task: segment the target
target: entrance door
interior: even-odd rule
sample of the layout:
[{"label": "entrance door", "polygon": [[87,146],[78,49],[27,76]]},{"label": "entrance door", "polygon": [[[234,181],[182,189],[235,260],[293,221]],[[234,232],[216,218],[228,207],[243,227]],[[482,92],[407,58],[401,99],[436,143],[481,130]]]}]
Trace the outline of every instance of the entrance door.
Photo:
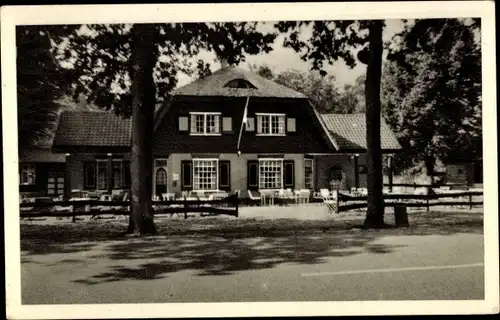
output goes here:
[{"label": "entrance door", "polygon": [[156,170],[155,179],[155,193],[157,196],[161,196],[162,194],[167,193],[167,172],[165,168],[159,168]]}]

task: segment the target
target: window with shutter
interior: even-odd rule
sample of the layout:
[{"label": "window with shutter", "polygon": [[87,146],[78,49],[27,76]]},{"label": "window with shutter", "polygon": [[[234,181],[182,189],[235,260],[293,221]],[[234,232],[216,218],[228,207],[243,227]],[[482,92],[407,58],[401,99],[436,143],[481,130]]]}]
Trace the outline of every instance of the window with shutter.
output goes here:
[{"label": "window with shutter", "polygon": [[185,116],[180,116],[178,120],[179,120],[178,127],[180,132],[185,132],[189,131],[189,118]]},{"label": "window with shutter", "polygon": [[284,172],[284,187],[293,189],[295,187],[294,170],[294,161],[292,160],[285,160],[284,162],[283,160]]},{"label": "window with shutter", "polygon": [[226,132],[231,132],[232,130],[232,118],[230,117],[223,117],[223,131]]},{"label": "window with shutter", "polygon": [[290,132],[296,132],[296,119],[294,118],[287,118],[287,131]]},{"label": "window with shutter", "polygon": [[257,190],[259,187],[259,162],[256,160],[249,160],[247,163],[247,189],[250,190]]},{"label": "window with shutter", "polygon": [[219,189],[229,191],[231,188],[231,178],[230,165],[230,161],[224,160],[220,161],[219,162]]},{"label": "window with shutter", "polygon": [[183,190],[191,190],[192,188],[192,161],[190,160],[183,160],[181,163],[181,180],[182,184],[181,186]]}]

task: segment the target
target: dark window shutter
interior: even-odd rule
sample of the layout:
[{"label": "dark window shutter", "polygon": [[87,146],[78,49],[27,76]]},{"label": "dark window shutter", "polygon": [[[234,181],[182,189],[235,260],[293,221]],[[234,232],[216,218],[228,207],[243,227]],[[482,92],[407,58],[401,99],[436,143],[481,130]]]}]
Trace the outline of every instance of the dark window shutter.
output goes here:
[{"label": "dark window shutter", "polygon": [[178,131],[183,132],[188,132],[189,130],[189,117],[185,116],[182,116],[178,117]]},{"label": "dark window shutter", "polygon": [[48,173],[44,163],[38,163],[36,164],[35,165],[35,183],[38,190],[44,190],[47,188],[48,178]]},{"label": "dark window shutter", "polygon": [[249,160],[247,163],[247,189],[250,190],[257,190],[259,187],[259,165],[258,160]]},{"label": "dark window shutter", "polygon": [[95,189],[96,187],[96,162],[84,162],[84,188],[87,189]]},{"label": "dark window shutter", "polygon": [[122,171],[123,177],[122,179],[123,183],[123,187],[127,187],[127,188],[131,186],[131,178],[130,165],[130,161],[128,161],[124,160],[122,166]]},{"label": "dark window shutter", "polygon": [[296,119],[294,118],[287,118],[287,125],[286,123],[287,132],[292,132],[292,133],[296,132]]},{"label": "dark window shutter", "polygon": [[230,165],[230,161],[226,160],[221,160],[223,161],[219,161],[219,189],[222,190],[230,191],[231,189],[231,176]]},{"label": "dark window shutter", "polygon": [[284,170],[284,188],[289,188],[293,189],[295,187],[294,170],[294,160],[284,160],[283,164]]},{"label": "dark window shutter", "polygon": [[182,190],[192,190],[193,186],[192,179],[193,166],[191,160],[184,160],[182,161],[181,162],[181,176],[182,184],[181,186]]}]

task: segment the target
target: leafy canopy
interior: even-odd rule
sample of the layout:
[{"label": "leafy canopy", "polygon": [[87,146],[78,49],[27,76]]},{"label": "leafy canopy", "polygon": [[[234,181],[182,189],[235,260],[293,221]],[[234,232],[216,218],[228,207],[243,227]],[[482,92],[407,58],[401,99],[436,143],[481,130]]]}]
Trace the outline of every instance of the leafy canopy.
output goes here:
[{"label": "leafy canopy", "polygon": [[18,145],[22,149],[32,146],[45,146],[50,139],[60,105],[56,102],[68,89],[67,83],[71,75],[68,71],[60,67],[53,54],[52,47],[54,41],[58,41],[72,30],[73,26],[19,26],[16,31],[17,62],[18,124]]},{"label": "leafy canopy", "polygon": [[[245,60],[246,55],[270,52],[276,33],[263,33],[256,30],[257,22],[239,22],[237,23],[184,23],[152,24],[148,26],[154,29],[155,56],[154,77],[156,92],[156,99],[159,103],[169,98],[171,92],[177,85],[179,72],[191,75],[196,72],[201,76],[210,73],[210,64],[199,59],[194,66],[189,59],[198,55],[202,49],[215,53],[217,58],[226,60],[229,64],[236,64]],[[73,86],[75,97],[83,93],[92,102],[100,107],[125,116],[131,116],[132,96],[130,90],[130,81],[132,72],[131,59],[131,25],[121,24],[112,25],[85,25],[69,37],[67,43],[60,45],[58,58],[70,68],[76,71]]]},{"label": "leafy canopy", "polygon": [[469,161],[481,155],[481,66],[480,43],[477,38],[479,25],[477,21],[471,21],[455,19],[416,20],[413,24],[406,24],[402,32],[396,36],[400,44],[389,51],[390,61],[386,64],[382,91],[383,111],[389,123],[397,135],[406,152],[400,156],[402,163],[411,166],[423,161],[429,162],[427,170],[433,170],[429,166],[434,164],[436,159],[447,161]]}]

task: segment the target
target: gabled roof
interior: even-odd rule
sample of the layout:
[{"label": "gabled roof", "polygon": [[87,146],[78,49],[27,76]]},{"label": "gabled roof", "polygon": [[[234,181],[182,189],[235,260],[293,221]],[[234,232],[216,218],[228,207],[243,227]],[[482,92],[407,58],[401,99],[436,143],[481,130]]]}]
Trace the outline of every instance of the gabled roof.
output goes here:
[{"label": "gabled roof", "polygon": [[53,144],[53,147],[64,147],[68,146],[75,147],[81,146],[90,147],[129,147],[131,142],[131,129],[132,123],[130,118],[126,119],[117,116],[110,112],[65,111],[60,114],[59,124]]},{"label": "gabled roof", "polygon": [[[322,119],[325,124],[328,131],[334,140],[334,144],[339,151],[354,150],[364,150],[367,148],[366,139],[366,130],[365,113],[359,114],[321,114]],[[381,146],[382,150],[397,150],[402,148],[396,137],[385,121],[381,118]]]},{"label": "gabled roof", "polygon": [[[179,96],[214,96],[237,97],[263,97],[286,98],[307,98],[304,94],[257,75],[251,72],[235,67],[229,66],[219,70],[208,76],[199,79],[175,90],[173,94]],[[256,88],[233,88],[226,86],[230,81],[240,79],[248,82]]]}]

